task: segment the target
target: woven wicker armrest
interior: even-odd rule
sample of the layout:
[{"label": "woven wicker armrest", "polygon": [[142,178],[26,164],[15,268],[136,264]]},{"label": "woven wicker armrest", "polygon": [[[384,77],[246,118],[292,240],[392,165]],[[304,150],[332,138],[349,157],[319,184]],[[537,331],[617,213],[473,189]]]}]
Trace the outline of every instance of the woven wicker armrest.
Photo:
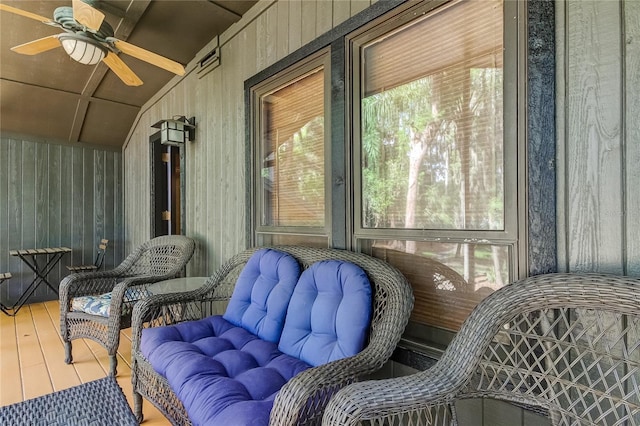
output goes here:
[{"label": "woven wicker armrest", "polygon": [[113,273],[113,271],[99,271],[95,272],[70,274],[61,281],[59,288],[59,298],[60,304],[68,309],[69,304],[74,297],[94,295],[99,295],[114,291],[118,284],[128,279],[138,280],[142,282],[154,282],[162,278],[156,279],[152,277],[141,275],[132,276],[128,277],[127,275]]},{"label": "woven wicker armrest", "polygon": [[546,401],[524,395],[517,395],[507,392],[490,392],[460,393],[459,390],[465,385],[464,376],[449,373],[435,367],[429,370],[400,378],[368,381],[352,384],[348,388],[337,391],[328,405],[324,415],[322,424],[326,426],[358,425],[373,420],[392,420],[401,421],[411,419],[420,419],[419,424],[430,425],[449,424],[449,407],[457,401],[463,399],[487,397],[512,403],[528,410],[548,416],[553,409],[549,407]]},{"label": "woven wicker armrest", "polygon": [[[440,372],[435,372],[430,370],[409,376],[392,379],[368,381],[353,384],[336,393],[328,405],[323,418],[323,425],[355,425],[369,419],[405,418],[411,412],[416,418],[428,419],[430,413],[446,408],[446,404],[456,387],[456,383]],[[429,421],[423,424],[434,424]]]},{"label": "woven wicker armrest", "polygon": [[67,305],[73,297],[92,295],[98,295],[112,291],[118,282],[121,281],[122,277],[101,274],[97,276],[91,273],[70,274],[62,280],[59,286],[59,298],[61,305]]},{"label": "woven wicker armrest", "polygon": [[[514,403],[524,408],[546,414],[550,411],[544,401],[520,395],[496,392],[469,394],[459,392],[465,386],[465,376],[452,371],[446,371],[436,366],[428,370],[407,376],[390,379],[366,381],[352,384],[336,393],[326,408],[322,424],[336,426],[359,425],[370,421],[374,424],[379,421],[383,424],[403,424],[410,419],[419,420],[416,424],[427,425],[448,425],[451,418],[449,410],[451,405],[461,399],[488,397]],[[464,367],[460,366],[460,370],[465,371]]]},{"label": "woven wicker armrest", "polygon": [[362,352],[355,356],[339,360],[304,371],[293,378],[283,386],[276,397],[270,418],[270,425],[281,425],[317,424],[321,421],[322,411],[318,408],[326,406],[333,395],[342,388],[356,381],[363,376],[379,369],[377,358],[370,353]]}]

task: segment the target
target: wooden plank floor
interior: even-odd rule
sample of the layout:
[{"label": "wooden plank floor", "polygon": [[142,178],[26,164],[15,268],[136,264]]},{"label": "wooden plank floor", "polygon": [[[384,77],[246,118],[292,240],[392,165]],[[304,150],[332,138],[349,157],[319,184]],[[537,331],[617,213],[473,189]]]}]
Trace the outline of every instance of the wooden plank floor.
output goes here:
[{"label": "wooden plank floor", "polygon": [[[105,377],[109,368],[109,361],[105,348],[90,340],[80,339],[73,341],[73,364],[67,365],[64,361],[64,348],[59,332],[59,309],[58,300],[24,306],[15,318],[0,314],[0,406],[6,405],[33,398]],[[119,352],[117,380],[131,406],[133,406],[130,363],[131,355],[131,344],[130,329],[122,330]],[[155,407],[145,400],[143,405],[144,425],[166,425],[170,424]]]}]

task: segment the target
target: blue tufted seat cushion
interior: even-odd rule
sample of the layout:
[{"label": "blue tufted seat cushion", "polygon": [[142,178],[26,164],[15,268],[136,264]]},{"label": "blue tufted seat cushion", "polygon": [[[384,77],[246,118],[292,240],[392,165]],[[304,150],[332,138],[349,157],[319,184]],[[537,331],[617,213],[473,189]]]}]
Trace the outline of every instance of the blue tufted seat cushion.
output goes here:
[{"label": "blue tufted seat cushion", "polygon": [[157,372],[166,378],[173,390],[182,402],[192,422],[197,425],[268,425],[270,412],[277,392],[290,379],[311,366],[302,361],[280,352],[275,343],[266,341],[240,327],[234,326],[219,315],[196,321],[181,323],[173,326],[144,329],[141,342],[141,351]]},{"label": "blue tufted seat cushion", "polygon": [[302,273],[290,301],[284,328],[279,345],[281,351],[314,366],[321,365],[331,361],[355,355],[363,349],[366,343],[372,312],[372,293],[369,280],[365,272],[358,266],[349,262],[334,260],[325,260],[313,264]]}]

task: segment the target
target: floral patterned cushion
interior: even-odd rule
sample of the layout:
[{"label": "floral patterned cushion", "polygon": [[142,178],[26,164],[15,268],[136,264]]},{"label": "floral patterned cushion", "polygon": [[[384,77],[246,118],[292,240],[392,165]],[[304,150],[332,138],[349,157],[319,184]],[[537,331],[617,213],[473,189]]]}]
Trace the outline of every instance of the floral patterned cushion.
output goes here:
[{"label": "floral patterned cushion", "polygon": [[[112,296],[111,292],[96,296],[92,295],[72,298],[71,303],[71,311],[82,312],[94,315],[108,317],[110,313],[110,308]],[[141,290],[128,289],[125,293],[125,301],[135,301],[153,294],[147,290],[139,291]],[[128,303],[124,303],[122,315],[130,313],[132,309],[132,304]]]}]

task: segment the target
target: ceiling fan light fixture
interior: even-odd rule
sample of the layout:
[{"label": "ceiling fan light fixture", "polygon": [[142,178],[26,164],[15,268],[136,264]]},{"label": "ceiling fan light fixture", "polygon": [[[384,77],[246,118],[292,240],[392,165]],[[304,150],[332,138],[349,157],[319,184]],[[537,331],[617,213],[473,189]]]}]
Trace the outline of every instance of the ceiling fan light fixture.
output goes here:
[{"label": "ceiling fan light fixture", "polygon": [[106,55],[108,53],[107,48],[94,39],[78,34],[61,34],[59,37],[61,44],[64,49],[69,56],[76,61],[86,65],[94,65],[100,62]]}]

